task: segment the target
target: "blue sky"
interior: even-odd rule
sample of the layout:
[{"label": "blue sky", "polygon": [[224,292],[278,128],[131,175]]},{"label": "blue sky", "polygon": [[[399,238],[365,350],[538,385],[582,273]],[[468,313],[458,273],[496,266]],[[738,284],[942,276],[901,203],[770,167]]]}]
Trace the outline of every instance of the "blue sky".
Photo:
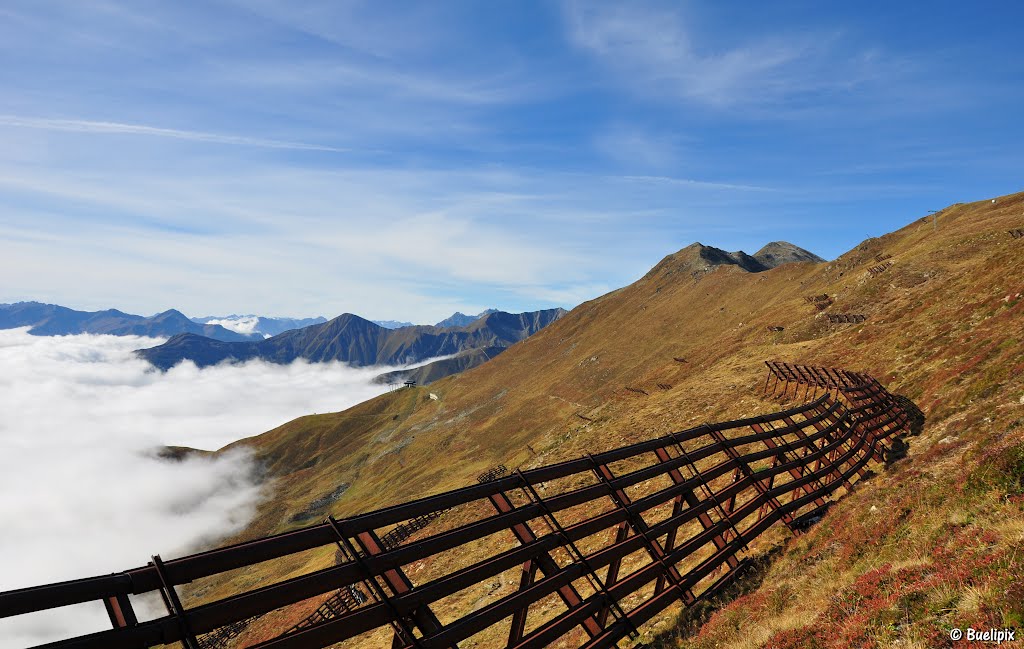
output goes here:
[{"label": "blue sky", "polygon": [[432,322],[457,310],[472,313],[491,306],[513,311],[573,305],[633,281],[666,255],[694,241],[751,253],[770,240],[786,239],[828,258],[950,203],[1022,190],[1024,89],[1024,7],[1018,3],[845,3],[353,2],[217,1],[213,2],[7,1],[0,13],[0,301],[36,299],[89,309],[111,307],[148,314],[175,306],[192,316],[236,312],[302,316],[354,312],[367,317]]}]

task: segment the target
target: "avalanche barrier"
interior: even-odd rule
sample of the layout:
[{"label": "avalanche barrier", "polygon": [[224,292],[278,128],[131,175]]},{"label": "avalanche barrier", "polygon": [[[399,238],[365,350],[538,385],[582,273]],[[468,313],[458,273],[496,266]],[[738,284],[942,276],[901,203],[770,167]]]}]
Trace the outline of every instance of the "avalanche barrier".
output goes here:
[{"label": "avalanche barrier", "polygon": [[[744,569],[746,546],[778,521],[797,534],[822,516],[833,499],[867,474],[869,462],[883,460],[889,438],[909,431],[910,417],[898,400],[871,376],[842,370],[769,362],[769,381],[823,389],[823,395],[787,410],[740,420],[708,424],[596,454],[500,476],[473,485],[374,511],[166,561],[155,555],[148,565],[119,573],[0,593],[0,618],[97,600],[105,603],[113,629],[43,645],[48,648],[130,649],[177,643],[189,649],[202,649],[199,637],[279,609],[341,591],[365,593],[321,621],[249,642],[241,635],[234,646],[281,649],[326,647],[352,639],[369,646],[450,648],[471,637],[479,647],[542,648],[554,642],[591,649],[615,646],[676,601],[688,607],[722,590]],[[338,550],[341,563],[196,606],[184,607],[177,586],[318,548]],[[381,541],[391,529],[458,507],[459,516],[450,528],[393,548]],[[162,595],[168,614],[150,621],[138,621],[128,596],[157,591]]]}]

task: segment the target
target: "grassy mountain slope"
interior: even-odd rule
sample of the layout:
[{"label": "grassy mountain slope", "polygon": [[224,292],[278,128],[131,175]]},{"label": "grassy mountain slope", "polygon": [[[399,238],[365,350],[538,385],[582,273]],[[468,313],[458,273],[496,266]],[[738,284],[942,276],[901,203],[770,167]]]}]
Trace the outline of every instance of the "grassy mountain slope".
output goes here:
[{"label": "grassy mountain slope", "polygon": [[461,352],[449,358],[444,358],[410,370],[401,370],[390,372],[380,375],[373,380],[378,383],[401,383],[411,380],[422,386],[426,385],[445,377],[470,369],[490,360],[504,351],[505,347],[484,347],[471,349]]},{"label": "grassy mountain slope", "polygon": [[[928,646],[945,625],[1011,622],[1024,613],[1016,587],[999,574],[1024,573],[1024,516],[1019,495],[1024,489],[1024,356],[1019,339],[1024,328],[1024,241],[1009,238],[1007,229],[1024,227],[1024,194],[953,206],[941,212],[937,231],[929,221],[917,220],[896,232],[867,241],[830,263],[795,263],[753,274],[733,264],[718,265],[695,245],[668,256],[638,282],[589,302],[480,367],[433,383],[434,402],[420,389],[398,390],[340,413],[309,416],[236,444],[251,447],[273,480],[274,493],[242,537],[266,534],[317,521],[327,513],[344,516],[473,482],[474,475],[496,464],[534,466],[613,447],[698,423],[777,410],[780,405],[760,396],[766,358],[866,370],[919,405],[927,418],[922,434],[911,439],[907,455],[837,504],[811,533],[794,540],[781,531],[750,548],[753,555],[783,547],[760,588],[716,613],[696,638],[688,635],[692,612],[674,620],[678,609],[656,620],[662,646],[824,646],[903,641],[909,646]],[[857,325],[828,325],[826,313],[864,313],[868,321]],[[803,297],[827,293],[835,303],[821,313]],[[892,255],[890,268],[872,278],[877,255]],[[839,588],[856,585],[864,594],[843,600]],[[201,598],[225,592],[215,583],[194,596]],[[815,639],[813,624],[824,625],[834,635]],[[955,579],[940,576],[957,560]],[[307,565],[323,565],[330,557],[316,556]],[[915,586],[900,591],[903,573]],[[252,633],[270,632],[256,624]]]}]

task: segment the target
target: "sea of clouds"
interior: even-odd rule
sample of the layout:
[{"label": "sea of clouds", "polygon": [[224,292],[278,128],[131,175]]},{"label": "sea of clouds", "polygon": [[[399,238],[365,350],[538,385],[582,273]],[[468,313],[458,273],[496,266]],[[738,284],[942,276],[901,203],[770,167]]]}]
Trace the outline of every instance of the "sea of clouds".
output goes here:
[{"label": "sea of clouds", "polygon": [[[158,459],[152,450],[168,444],[214,450],[238,439],[258,434],[306,413],[339,411],[388,390],[371,382],[372,377],[395,368],[352,368],[340,363],[274,365],[258,361],[199,369],[187,362],[162,374],[131,354],[132,350],[161,343],[158,339],[93,335],[35,337],[20,329],[0,331],[0,591],[107,573],[144,565],[154,553],[166,558],[187,554],[243,528],[273,485],[258,485],[251,457],[242,451],[212,459],[194,458],[179,462]],[[110,627],[101,604],[93,604],[0,620],[0,648],[29,646]]]}]

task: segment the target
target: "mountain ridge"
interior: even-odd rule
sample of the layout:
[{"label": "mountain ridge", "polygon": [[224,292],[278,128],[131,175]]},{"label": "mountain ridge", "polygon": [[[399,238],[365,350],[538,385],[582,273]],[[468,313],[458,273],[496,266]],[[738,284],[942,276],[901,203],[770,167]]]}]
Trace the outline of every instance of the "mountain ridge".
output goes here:
[{"label": "mountain ridge", "polygon": [[[489,308],[476,315],[470,315],[457,311],[450,316],[434,324],[435,327],[454,327],[467,325],[491,313],[497,312],[499,309]],[[407,327],[419,326],[414,323],[406,321],[386,320],[372,320],[374,323],[389,329],[397,329]]]},{"label": "mountain ridge", "polygon": [[372,320],[375,324],[379,325],[388,329],[395,329],[412,326],[415,326],[415,324],[411,322],[404,321],[388,320]]}]

